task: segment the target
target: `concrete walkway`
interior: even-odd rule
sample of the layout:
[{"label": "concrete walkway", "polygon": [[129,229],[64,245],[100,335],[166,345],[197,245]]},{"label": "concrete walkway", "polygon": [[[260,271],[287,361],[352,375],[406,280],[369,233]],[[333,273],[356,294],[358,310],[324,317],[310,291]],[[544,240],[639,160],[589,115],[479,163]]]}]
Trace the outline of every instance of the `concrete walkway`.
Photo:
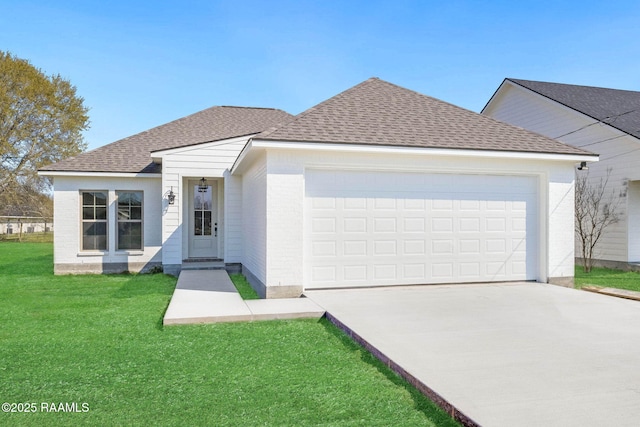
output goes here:
[{"label": "concrete walkway", "polygon": [[544,284],[526,283],[427,286],[307,291],[304,298],[242,301],[225,270],[187,270],[182,272],[163,321],[165,325],[304,318],[319,318],[324,315],[384,362],[466,425],[499,426],[636,426],[640,417],[640,306],[638,302]]},{"label": "concrete walkway", "polygon": [[370,289],[305,291],[305,295],[327,310],[327,317],[421,390],[467,425],[500,426],[637,426],[640,419],[640,306],[638,302],[545,284],[520,283],[407,287]]},{"label": "concrete walkway", "polygon": [[163,325],[207,323],[306,318],[321,318],[325,311],[312,301],[306,298],[245,300],[241,298],[225,270],[185,270],[180,273],[174,293],[163,319]]}]

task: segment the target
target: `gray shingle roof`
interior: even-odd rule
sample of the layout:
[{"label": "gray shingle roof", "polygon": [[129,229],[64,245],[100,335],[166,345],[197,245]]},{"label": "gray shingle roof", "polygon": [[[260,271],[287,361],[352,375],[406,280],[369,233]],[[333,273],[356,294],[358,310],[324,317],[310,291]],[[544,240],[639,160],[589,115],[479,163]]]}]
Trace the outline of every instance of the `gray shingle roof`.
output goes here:
[{"label": "gray shingle roof", "polygon": [[290,120],[293,116],[281,110],[275,109],[240,107],[215,106],[115,142],[99,148],[42,168],[41,171],[106,172],[158,173],[161,167],[151,161],[151,152],[181,147],[259,133],[264,130]]},{"label": "gray shingle roof", "polygon": [[439,148],[566,154],[592,154],[587,151],[567,145],[543,136],[493,119],[439,100],[395,85],[377,78],[371,78],[307,110],[288,123],[255,136],[254,140],[265,140],[359,144],[391,146]]},{"label": "gray shingle roof", "polygon": [[570,108],[580,112],[598,121],[602,121],[619,130],[636,137],[640,137],[640,92],[585,86],[524,80],[508,78],[507,80],[517,84]]}]

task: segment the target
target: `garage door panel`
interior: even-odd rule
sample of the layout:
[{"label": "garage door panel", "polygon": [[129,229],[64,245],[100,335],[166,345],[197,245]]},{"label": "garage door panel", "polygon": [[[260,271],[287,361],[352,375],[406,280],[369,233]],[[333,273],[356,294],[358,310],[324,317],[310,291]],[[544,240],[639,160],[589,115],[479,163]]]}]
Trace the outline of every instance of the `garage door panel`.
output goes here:
[{"label": "garage door panel", "polygon": [[480,268],[481,270],[480,262],[460,262],[459,264],[460,278],[464,280],[465,279],[474,279],[480,275]]},{"label": "garage door panel", "polygon": [[373,232],[378,233],[397,233],[397,219],[394,217],[376,217],[374,220]]},{"label": "garage door panel", "polygon": [[449,217],[435,217],[431,219],[430,224],[432,233],[452,233],[454,230],[454,222],[453,218]]},{"label": "garage door panel", "polygon": [[334,236],[337,230],[336,227],[336,219],[332,217],[326,217],[318,216],[320,217],[313,218],[311,226],[312,233],[317,234],[328,233]]},{"label": "garage door panel", "polygon": [[347,240],[343,242],[343,254],[345,257],[354,256],[367,257],[367,240]]},{"label": "garage door panel", "polygon": [[455,245],[453,239],[435,239],[431,241],[431,254],[434,256],[445,256],[449,259],[454,252],[454,247]]},{"label": "garage door panel", "polygon": [[337,267],[333,265],[329,266],[316,265],[311,267],[311,279],[313,282],[318,284],[323,283],[328,285],[334,283],[337,277]]},{"label": "garage door panel", "polygon": [[344,266],[343,265],[344,280],[349,281],[356,281],[361,282],[359,281],[367,280],[367,265],[348,265]]},{"label": "garage door panel", "polygon": [[[534,177],[477,176],[430,174],[310,171],[306,174],[305,235],[305,287],[373,286],[378,285],[466,282],[500,280],[530,280],[536,277],[535,262],[537,226],[537,187]],[[333,187],[326,188],[327,183],[334,183]]]},{"label": "garage door panel", "polygon": [[403,272],[403,277],[407,279],[423,279],[426,275],[425,276],[426,267],[424,263],[414,263],[406,262],[402,264]]}]

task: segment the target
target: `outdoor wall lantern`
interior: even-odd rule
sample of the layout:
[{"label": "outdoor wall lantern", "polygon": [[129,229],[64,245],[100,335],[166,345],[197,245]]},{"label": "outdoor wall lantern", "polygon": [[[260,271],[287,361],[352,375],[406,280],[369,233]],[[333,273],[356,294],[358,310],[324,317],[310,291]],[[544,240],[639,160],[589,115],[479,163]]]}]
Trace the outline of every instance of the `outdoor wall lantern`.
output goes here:
[{"label": "outdoor wall lantern", "polygon": [[577,170],[588,170],[587,162],[586,161],[582,161],[578,167],[577,166]]},{"label": "outdoor wall lantern", "polygon": [[201,192],[207,192],[208,188],[207,180],[203,177],[199,182],[198,191]]},{"label": "outdoor wall lantern", "polygon": [[172,186],[171,189],[168,195],[168,201],[169,205],[173,205],[175,202],[175,194],[172,189]]}]

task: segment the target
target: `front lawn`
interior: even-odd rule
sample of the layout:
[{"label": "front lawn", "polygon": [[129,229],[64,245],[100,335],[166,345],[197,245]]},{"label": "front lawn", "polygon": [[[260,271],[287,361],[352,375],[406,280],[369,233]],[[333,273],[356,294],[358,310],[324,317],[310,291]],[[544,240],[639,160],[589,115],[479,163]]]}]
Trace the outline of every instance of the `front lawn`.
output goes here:
[{"label": "front lawn", "polygon": [[580,288],[587,285],[593,285],[636,291],[640,292],[640,273],[636,272],[616,270],[603,268],[593,268],[590,273],[584,273],[582,266],[576,266],[575,271],[575,287]]},{"label": "front lawn", "polygon": [[[36,413],[0,413],[0,425],[174,425],[178,426],[235,425],[247,426],[264,425],[283,426],[322,425],[375,426],[456,425],[451,418],[326,321],[306,320],[163,327],[161,320],[175,285],[175,278],[163,275],[111,275],[53,276],[52,271],[52,250],[50,244],[0,243],[0,401],[10,403],[35,404]],[[41,407],[76,402],[79,413],[43,413]]]}]

